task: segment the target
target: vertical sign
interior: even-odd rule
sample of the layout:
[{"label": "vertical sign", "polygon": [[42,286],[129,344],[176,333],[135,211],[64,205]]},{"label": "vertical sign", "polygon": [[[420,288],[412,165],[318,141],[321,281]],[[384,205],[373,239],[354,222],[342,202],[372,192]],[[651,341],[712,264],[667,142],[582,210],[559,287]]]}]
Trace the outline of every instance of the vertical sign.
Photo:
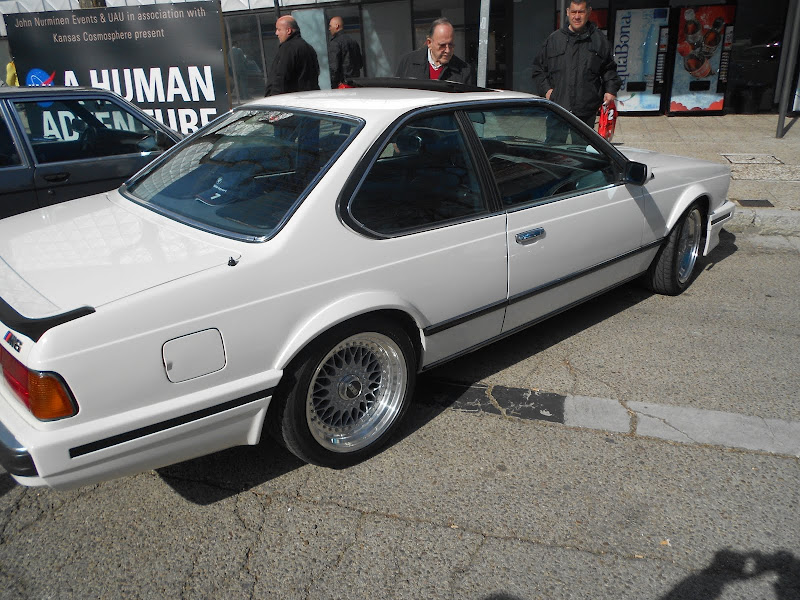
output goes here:
[{"label": "vertical sign", "polygon": [[703,111],[719,111],[723,109],[733,37],[734,6],[715,6],[699,6],[682,9],[680,15],[677,50],[670,101],[670,112]]},{"label": "vertical sign", "polygon": [[668,34],[669,8],[654,8],[650,9],[617,10],[614,43],[614,52],[618,67],[618,73],[622,81],[622,86],[618,94],[618,111],[623,112],[637,112],[660,111],[661,95],[664,79],[664,66],[666,58],[666,41]]},{"label": "vertical sign", "polygon": [[83,86],[112,90],[132,102],[164,124],[183,133],[190,133],[229,109],[222,39],[221,9],[219,2],[204,2],[146,5],[5,15],[9,44],[21,85],[50,85]]}]

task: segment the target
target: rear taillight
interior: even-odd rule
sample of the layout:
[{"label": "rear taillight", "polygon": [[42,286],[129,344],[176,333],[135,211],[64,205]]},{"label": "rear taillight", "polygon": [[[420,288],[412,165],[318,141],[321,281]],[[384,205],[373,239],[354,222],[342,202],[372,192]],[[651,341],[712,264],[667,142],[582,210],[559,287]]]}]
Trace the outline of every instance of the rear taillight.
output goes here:
[{"label": "rear taillight", "polygon": [[73,416],[77,413],[77,406],[74,402],[65,384],[57,374],[53,373],[30,370],[14,357],[4,348],[0,347],[0,365],[4,378],[13,392],[36,418],[42,420],[50,420]]}]

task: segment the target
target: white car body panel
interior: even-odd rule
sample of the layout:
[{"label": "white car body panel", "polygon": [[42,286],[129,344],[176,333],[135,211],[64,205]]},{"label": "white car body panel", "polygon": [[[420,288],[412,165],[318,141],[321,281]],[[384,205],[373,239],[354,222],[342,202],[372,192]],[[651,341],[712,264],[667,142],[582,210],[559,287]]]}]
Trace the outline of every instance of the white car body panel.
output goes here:
[{"label": "white car body panel", "polygon": [[[513,300],[508,309],[503,331],[510,331],[607,287],[620,279],[591,278],[571,287],[568,296],[546,294],[550,301],[544,301],[538,290],[543,290],[567,277],[571,277],[618,258],[641,246],[644,223],[643,201],[630,193],[626,186],[613,186],[569,198],[509,213],[509,297]],[[544,230],[541,235],[528,244],[516,242],[516,235],[536,229]],[[533,294],[526,299],[517,299],[527,294]]]},{"label": "white car body panel", "polygon": [[[378,239],[343,222],[337,203],[338,195],[381,134],[408,111],[457,103],[517,100],[531,102],[531,95],[513,92],[449,94],[395,89],[387,90],[344,90],[291,94],[261,100],[251,105],[296,107],[358,117],[365,125],[272,239],[258,244],[199,230],[134,203],[117,190],[0,220],[0,298],[23,319],[40,319],[89,306],[95,311],[51,327],[31,338],[2,321],[0,328],[22,342],[18,351],[2,347],[29,369],[58,373],[66,382],[80,409],[75,416],[55,421],[39,421],[29,413],[0,376],[0,442],[10,437],[35,463],[36,475],[13,475],[20,483],[66,488],[162,466],[236,445],[258,443],[271,400],[290,361],[334,325],[379,310],[403,315],[419,343],[418,368],[428,368],[518,329],[643,272],[680,216],[697,198],[709,198],[705,254],[712,250],[734,207],[725,200],[729,172],[721,165],[625,149],[627,156],[647,164],[653,176],[644,186],[618,184],[533,206],[490,214],[417,232]],[[526,246],[516,243],[515,235],[539,227],[547,234]]]},{"label": "white car body panel", "polygon": [[[51,310],[62,312],[88,305],[96,307],[169,281],[227,263],[232,253],[223,247],[225,240],[200,240],[191,229],[180,230],[166,227],[148,211],[138,214],[131,203],[117,204],[108,200],[110,192],[85,198],[78,202],[67,202],[17,216],[13,233],[0,238],[0,255],[11,270],[52,304]],[[19,309],[29,318],[49,316],[45,309],[29,304]]]}]

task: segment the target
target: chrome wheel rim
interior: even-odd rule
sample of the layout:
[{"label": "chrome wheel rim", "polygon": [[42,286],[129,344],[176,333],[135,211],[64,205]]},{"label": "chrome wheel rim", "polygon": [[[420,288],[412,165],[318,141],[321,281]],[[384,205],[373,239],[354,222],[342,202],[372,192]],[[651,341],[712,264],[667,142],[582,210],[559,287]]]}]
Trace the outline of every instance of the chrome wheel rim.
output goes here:
[{"label": "chrome wheel rim", "polygon": [[306,416],[310,431],[315,440],[327,450],[341,453],[354,452],[367,446],[379,438],[394,423],[402,406],[408,383],[406,361],[402,351],[394,340],[378,332],[366,332],[349,337],[331,349],[318,365],[311,380],[306,401]]},{"label": "chrome wheel rim", "polygon": [[681,235],[678,246],[678,268],[677,277],[680,284],[686,283],[690,278],[697,260],[702,233],[702,223],[700,213],[698,209],[694,209],[687,216],[681,231]]}]

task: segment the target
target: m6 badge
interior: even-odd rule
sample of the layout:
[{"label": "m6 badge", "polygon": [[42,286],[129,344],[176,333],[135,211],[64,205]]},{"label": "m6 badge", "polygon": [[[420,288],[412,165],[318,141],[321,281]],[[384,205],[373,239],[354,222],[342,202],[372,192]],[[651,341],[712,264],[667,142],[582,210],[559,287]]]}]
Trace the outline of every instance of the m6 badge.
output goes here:
[{"label": "m6 badge", "polygon": [[13,349],[19,353],[21,351],[22,341],[20,340],[9,331],[5,334],[4,339]]}]

